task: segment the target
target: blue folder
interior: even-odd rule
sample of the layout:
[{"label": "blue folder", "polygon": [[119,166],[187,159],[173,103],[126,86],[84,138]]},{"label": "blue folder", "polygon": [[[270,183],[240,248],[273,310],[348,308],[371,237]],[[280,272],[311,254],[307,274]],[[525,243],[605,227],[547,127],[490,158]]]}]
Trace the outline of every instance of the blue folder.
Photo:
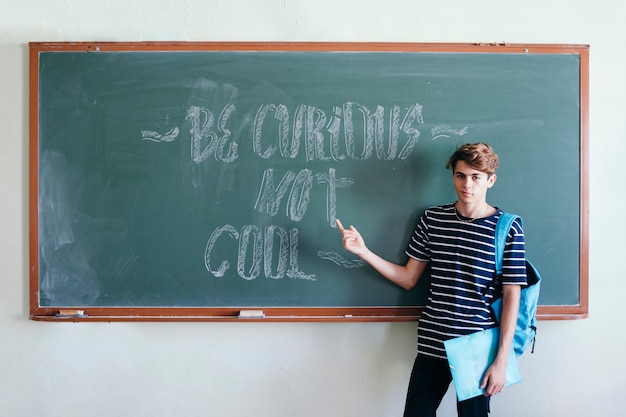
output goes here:
[{"label": "blue folder", "polygon": [[[445,341],[444,344],[456,391],[458,400],[461,401],[484,394],[485,390],[480,388],[482,379],[487,369],[494,362],[499,342],[499,328],[496,327]],[[512,348],[509,357],[506,374],[506,386],[521,382],[521,377],[516,356]]]}]

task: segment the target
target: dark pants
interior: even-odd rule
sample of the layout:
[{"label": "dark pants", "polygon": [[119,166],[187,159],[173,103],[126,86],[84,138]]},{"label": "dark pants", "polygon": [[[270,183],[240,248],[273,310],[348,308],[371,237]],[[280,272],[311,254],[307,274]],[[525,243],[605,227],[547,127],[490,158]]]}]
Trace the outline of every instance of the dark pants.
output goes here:
[{"label": "dark pants", "polygon": [[[435,417],[438,408],[451,382],[452,378],[447,360],[433,358],[418,354],[414,364],[410,379],[405,408],[404,417]],[[457,403],[458,417],[487,417],[489,412],[489,397],[480,396]]]}]

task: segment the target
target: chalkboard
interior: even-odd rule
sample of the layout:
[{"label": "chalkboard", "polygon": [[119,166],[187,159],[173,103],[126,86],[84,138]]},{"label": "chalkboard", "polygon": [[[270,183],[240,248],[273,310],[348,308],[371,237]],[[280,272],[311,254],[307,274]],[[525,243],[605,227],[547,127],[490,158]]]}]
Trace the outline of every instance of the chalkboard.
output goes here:
[{"label": "chalkboard", "polygon": [[73,309],[90,320],[208,320],[237,319],[241,311],[262,310],[266,320],[415,320],[426,300],[427,276],[412,292],[397,288],[343,249],[334,219],[357,226],[371,249],[390,260],[404,262],[404,250],[418,218],[426,207],[456,200],[446,160],[459,143],[485,141],[492,145],[502,160],[497,182],[487,198],[491,204],[524,217],[528,256],[543,275],[539,313],[542,318],[579,318],[587,315],[587,155],[588,47],[559,45],[105,43],[31,43],[30,48],[30,171],[31,319],[51,319],[59,310]]}]

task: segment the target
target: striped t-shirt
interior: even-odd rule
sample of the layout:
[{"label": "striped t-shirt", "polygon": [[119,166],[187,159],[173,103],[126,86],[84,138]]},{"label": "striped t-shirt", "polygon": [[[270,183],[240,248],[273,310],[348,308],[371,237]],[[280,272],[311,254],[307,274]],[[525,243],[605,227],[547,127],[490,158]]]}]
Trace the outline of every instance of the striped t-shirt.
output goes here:
[{"label": "striped t-shirt", "polygon": [[[502,213],[500,209],[492,216],[471,221],[467,219],[459,220],[453,203],[442,206],[433,207],[427,210],[421,218],[406,250],[406,254],[413,259],[429,262],[431,280],[427,304],[419,320],[418,335],[418,353],[444,359],[446,358],[443,341],[496,326],[495,319],[490,308],[492,301],[500,296],[502,289],[496,289],[493,283],[495,274],[495,250],[494,243],[496,221]],[[526,281],[524,235],[522,227],[516,219],[508,233],[502,265],[502,283],[524,285]]]}]

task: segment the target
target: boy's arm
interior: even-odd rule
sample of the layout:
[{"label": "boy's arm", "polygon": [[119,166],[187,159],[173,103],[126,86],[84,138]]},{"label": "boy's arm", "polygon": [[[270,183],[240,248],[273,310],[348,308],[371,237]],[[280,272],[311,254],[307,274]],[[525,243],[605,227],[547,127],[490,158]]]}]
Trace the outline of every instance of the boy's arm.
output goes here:
[{"label": "boy's arm", "polygon": [[521,289],[521,285],[503,285],[502,313],[500,323],[500,338],[497,355],[493,363],[488,369],[482,381],[481,388],[486,388],[484,396],[491,396],[501,392],[506,381],[506,370],[511,349],[517,322],[519,309]]},{"label": "boy's arm", "polygon": [[344,228],[340,221],[337,219],[336,223],[339,230],[342,235],[342,242],[345,249],[355,254],[365,261],[379,273],[390,281],[403,288],[409,290],[415,286],[427,266],[427,262],[420,261],[410,258],[405,265],[399,265],[386,260],[382,258],[368,249],[361,235],[353,225],[348,228]]}]

